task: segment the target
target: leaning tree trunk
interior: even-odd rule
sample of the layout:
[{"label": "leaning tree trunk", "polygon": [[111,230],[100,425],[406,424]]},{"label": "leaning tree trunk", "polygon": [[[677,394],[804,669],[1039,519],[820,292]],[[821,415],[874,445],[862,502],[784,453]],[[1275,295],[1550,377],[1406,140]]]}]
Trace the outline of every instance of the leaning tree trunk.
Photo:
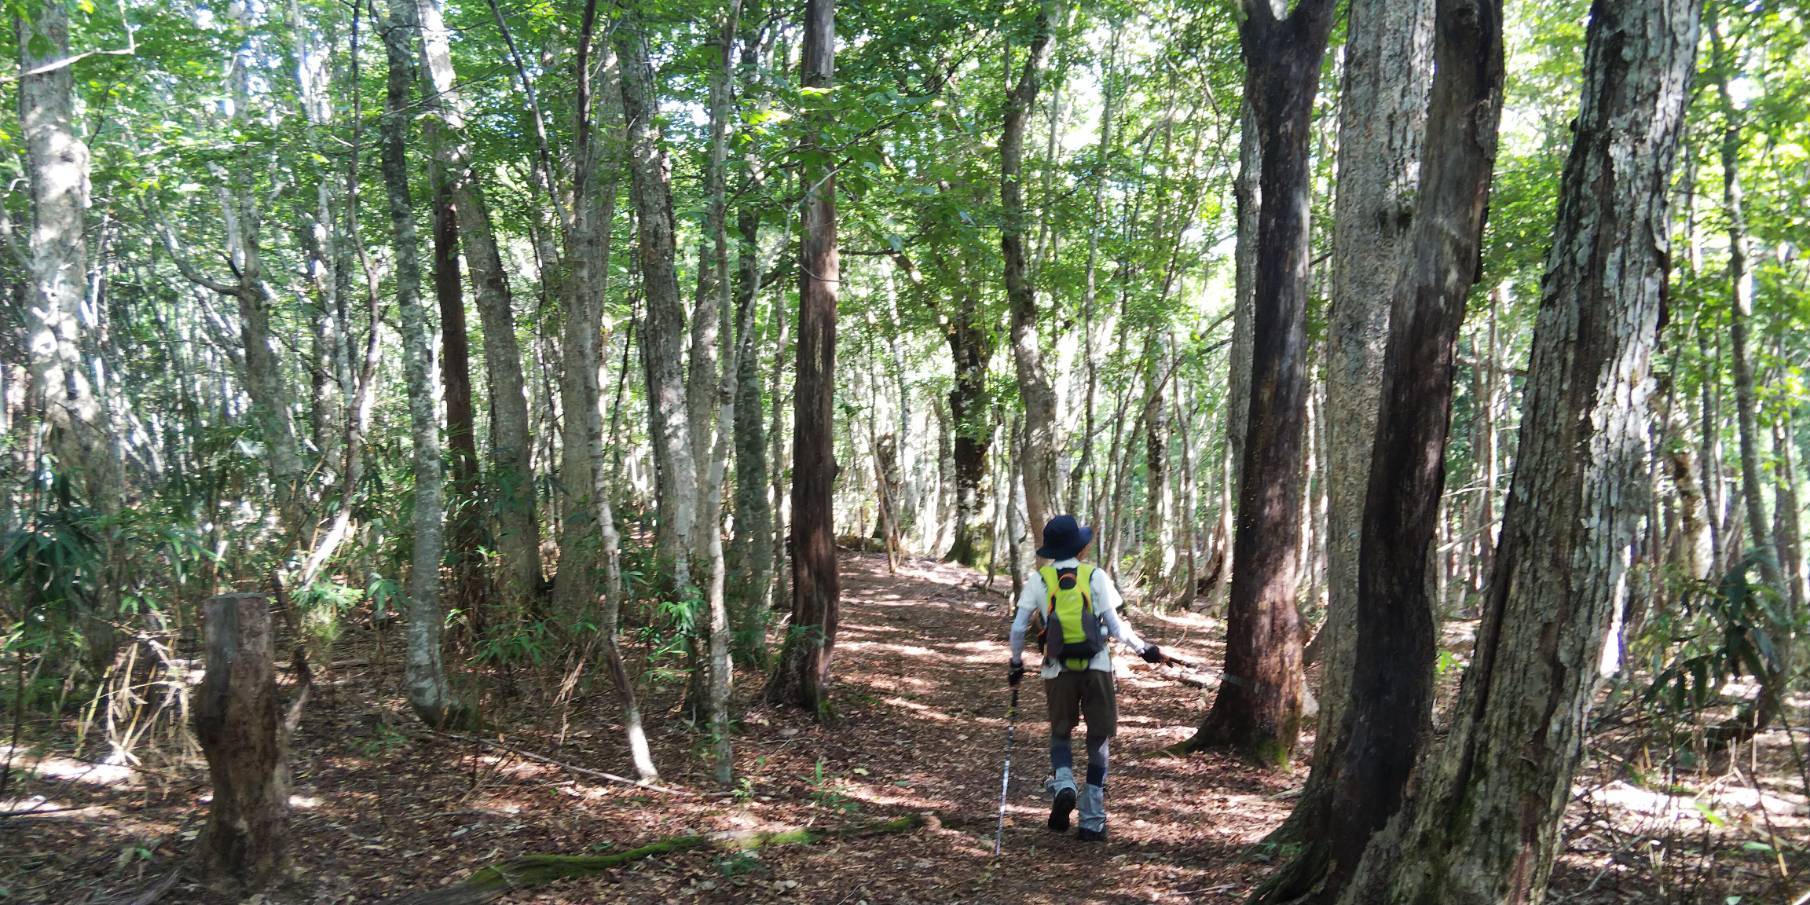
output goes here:
[{"label": "leaning tree trunk", "polygon": [[493,468],[491,507],[497,518],[496,546],[502,560],[502,593],[505,609],[521,612],[540,585],[539,533],[531,458],[532,444],[520,350],[516,339],[511,295],[466,128],[467,102],[455,86],[448,28],[444,20],[443,0],[418,0],[427,111],[437,140],[431,150],[448,183],[457,216],[465,260],[470,269],[484,331],[484,356],[490,385]]},{"label": "leaning tree trunk", "polygon": [[406,385],[410,414],[413,470],[412,557],[408,588],[408,634],[405,681],[409,703],[423,721],[435,727],[468,724],[470,713],[449,691],[441,648],[441,630],[445,617],[441,599],[440,569],[444,547],[443,477],[430,323],[422,300],[417,231],[409,185],[406,140],[411,108],[410,87],[416,78],[412,41],[418,25],[412,0],[392,1],[382,33],[388,64],[386,103],[381,125],[381,165],[394,241],[394,290],[400,315]]},{"label": "leaning tree trunk", "polygon": [[1322,676],[1318,698],[1320,705],[1311,771],[1294,811],[1270,841],[1298,841],[1324,827],[1337,768],[1354,646],[1359,542],[1381,388],[1373,376],[1380,371],[1389,330],[1389,301],[1411,218],[1430,67],[1432,0],[1354,0],[1349,7],[1340,112],[1325,410],[1328,500],[1326,532],[1328,607],[1318,639]]},{"label": "leaning tree trunk", "polygon": [[1537,904],[1545,895],[1597,678],[1598,658],[1627,576],[1629,543],[1644,513],[1650,358],[1662,306],[1668,254],[1667,187],[1691,77],[1697,34],[1698,0],[1598,0],[1591,9],[1585,55],[1583,100],[1561,185],[1557,225],[1541,293],[1516,464],[1483,622],[1445,746],[1417,769],[1417,783],[1401,813],[1373,839],[1342,902],[1412,905]]},{"label": "leaning tree trunk", "polygon": [[1330,0],[1301,0],[1286,18],[1277,19],[1266,0],[1246,0],[1239,34],[1247,67],[1246,90],[1261,143],[1260,209],[1258,216],[1249,414],[1241,474],[1225,670],[1240,681],[1222,686],[1213,706],[1185,748],[1230,747],[1261,764],[1277,768],[1287,765],[1297,741],[1305,688],[1296,606],[1301,510],[1306,374],[1306,302],[1309,252],[1310,116],[1334,9]]},{"label": "leaning tree trunk", "polygon": [[1024,242],[1025,220],[1022,179],[1022,158],[1027,124],[1041,85],[1043,63],[1057,9],[1056,0],[1041,0],[1034,22],[1032,36],[1021,74],[1007,96],[1004,126],[999,146],[1001,164],[1000,185],[1002,206],[1001,243],[1005,268],[1005,286],[1010,311],[1011,339],[1020,395],[1025,405],[1024,439],[1019,459],[1026,501],[1026,516],[1035,546],[1042,547],[1042,529],[1058,499],[1055,433],[1057,429],[1055,395],[1044,363],[1038,330],[1036,293],[1028,275]]},{"label": "leaning tree trunk", "polygon": [[693,529],[697,511],[697,479],[688,412],[684,362],[685,317],[677,281],[675,231],[668,159],[661,145],[651,68],[637,21],[632,17],[615,28],[614,38],[621,61],[621,91],[626,119],[631,191],[639,233],[639,261],[648,304],[641,346],[647,373],[650,423],[656,468],[657,544],[660,554],[669,561],[678,588],[689,587]]},{"label": "leaning tree trunk", "polygon": [[1469,291],[1478,274],[1482,233],[1495,155],[1504,76],[1501,0],[1437,0],[1435,65],[1411,229],[1402,239],[1396,277],[1389,281],[1390,321],[1363,513],[1348,704],[1339,727],[1327,809],[1318,823],[1304,827],[1306,847],[1266,891],[1265,901],[1336,902],[1371,837],[1397,809],[1431,718],[1436,617],[1427,575],[1445,481],[1445,450],[1454,388],[1455,352]]},{"label": "leaning tree trunk", "polygon": [[[768,701],[807,708],[820,719],[829,717],[827,689],[839,611],[840,586],[833,531],[835,349],[839,275],[835,173],[818,162],[802,167],[805,197],[800,256],[800,291],[794,408],[794,447],[791,545],[793,585],[791,620],[779,661],[765,691]],[[802,87],[828,90],[833,81],[835,0],[806,0]],[[807,160],[817,151],[824,122],[814,113],[802,142]]]},{"label": "leaning tree trunk", "polygon": [[[629,673],[620,645],[621,608],[628,592],[621,570],[620,537],[610,496],[619,477],[611,463],[620,463],[620,457],[606,457],[602,444],[606,432],[598,431],[591,473],[596,478],[591,497],[595,504],[602,580],[603,607],[598,630],[608,669],[621,705],[624,730],[637,778],[643,782],[654,782],[660,778],[651,754],[633,676]],[[602,63],[594,71],[601,81],[594,89],[605,135],[619,135],[623,127],[622,111],[615,100],[620,97],[620,59],[607,41],[597,44]],[[602,253],[606,255],[612,217],[605,217],[600,212],[589,215],[593,234],[589,241],[605,246]],[[631,335],[625,336],[620,380],[626,381]],[[607,436],[616,436],[622,407],[616,405]],[[598,271],[597,281],[601,285],[607,271]],[[596,203],[605,204],[608,198],[596,197]],[[618,401],[622,386],[618,384]]]}]

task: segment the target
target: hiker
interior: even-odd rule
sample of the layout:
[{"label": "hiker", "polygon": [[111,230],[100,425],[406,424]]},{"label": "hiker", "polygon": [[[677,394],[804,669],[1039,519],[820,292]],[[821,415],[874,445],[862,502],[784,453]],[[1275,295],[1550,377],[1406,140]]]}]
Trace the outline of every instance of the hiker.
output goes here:
[{"label": "hiker", "polygon": [[1104,841],[1106,837],[1104,791],[1110,739],[1116,734],[1117,715],[1113,666],[1107,636],[1115,637],[1149,663],[1163,663],[1164,655],[1156,645],[1143,641],[1116,612],[1122,599],[1110,576],[1097,567],[1079,560],[1092,544],[1093,528],[1079,525],[1073,515],[1060,515],[1048,521],[1037,556],[1051,561],[1026,579],[1010,634],[1009,684],[1016,688],[1025,673],[1022,656],[1032,613],[1041,614],[1044,628],[1044,658],[1041,670],[1050,725],[1050,760],[1053,774],[1045,785],[1053,800],[1047,826],[1054,832],[1066,832],[1078,799],[1074,777],[1071,734],[1080,719],[1086,723],[1087,766],[1085,788],[1080,795],[1080,841]]}]

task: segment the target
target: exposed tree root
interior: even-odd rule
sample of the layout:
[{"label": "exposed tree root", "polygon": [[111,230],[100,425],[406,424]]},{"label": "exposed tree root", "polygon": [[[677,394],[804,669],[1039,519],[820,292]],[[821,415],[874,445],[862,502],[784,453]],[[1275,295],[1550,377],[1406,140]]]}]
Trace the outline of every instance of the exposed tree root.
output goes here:
[{"label": "exposed tree root", "polygon": [[709,848],[735,852],[776,845],[809,844],[828,839],[845,839],[916,830],[933,819],[925,815],[914,815],[878,822],[831,828],[791,828],[774,831],[749,831],[672,836],[624,851],[594,855],[528,854],[480,868],[463,881],[440,889],[418,892],[388,900],[384,905],[482,905],[516,890],[543,885],[559,880],[598,874],[624,864],[652,856]]}]

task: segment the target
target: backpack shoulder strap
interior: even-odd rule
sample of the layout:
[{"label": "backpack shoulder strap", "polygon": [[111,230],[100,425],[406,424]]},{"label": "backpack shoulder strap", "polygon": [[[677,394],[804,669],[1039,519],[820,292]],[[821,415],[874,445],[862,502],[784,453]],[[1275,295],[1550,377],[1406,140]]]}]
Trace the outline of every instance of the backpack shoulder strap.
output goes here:
[{"label": "backpack shoulder strap", "polygon": [[1056,595],[1060,587],[1057,570],[1052,566],[1044,566],[1037,570],[1045,586],[1045,594],[1044,609],[1046,613],[1053,608]]},{"label": "backpack shoulder strap", "polygon": [[1090,612],[1093,608],[1093,596],[1091,583],[1096,567],[1089,563],[1082,563],[1078,566],[1076,580],[1077,586],[1081,591],[1084,605]]}]

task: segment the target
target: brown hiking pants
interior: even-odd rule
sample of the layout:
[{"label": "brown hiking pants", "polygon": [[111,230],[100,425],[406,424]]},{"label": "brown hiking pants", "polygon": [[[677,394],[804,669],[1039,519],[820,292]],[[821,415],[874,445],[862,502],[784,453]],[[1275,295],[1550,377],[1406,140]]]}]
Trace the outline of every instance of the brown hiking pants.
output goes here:
[{"label": "brown hiking pants", "polygon": [[1097,747],[1097,742],[1116,736],[1117,715],[1113,673],[1096,670],[1064,670],[1056,678],[1044,681],[1051,738],[1065,738],[1071,735],[1078,722],[1085,719],[1089,748]]}]

